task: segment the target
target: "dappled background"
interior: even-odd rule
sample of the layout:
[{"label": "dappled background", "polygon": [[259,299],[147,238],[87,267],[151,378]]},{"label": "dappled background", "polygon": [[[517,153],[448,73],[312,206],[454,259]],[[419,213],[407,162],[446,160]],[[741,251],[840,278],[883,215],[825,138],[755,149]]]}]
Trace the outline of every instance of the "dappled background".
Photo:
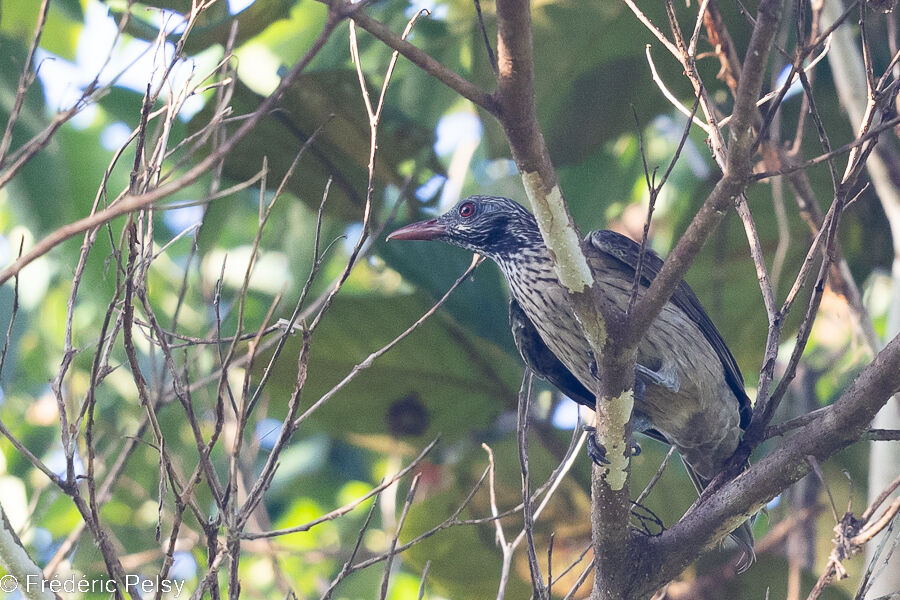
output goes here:
[{"label": "dappled background", "polygon": [[[363,228],[370,130],[343,24],[270,114],[229,153],[223,164],[152,211],[154,261],[147,275],[148,299],[191,386],[191,404],[207,436],[215,419],[219,369],[228,345],[198,342],[233,335],[241,317],[248,332],[290,314],[313,266],[317,213],[330,178],[319,238],[324,258],[303,307],[308,320],[343,269]],[[436,447],[416,467],[420,485],[399,538],[403,543],[439,524],[462,504],[489,462],[483,443],[495,453],[497,504],[502,512],[522,500],[514,417],[523,368],[508,331],[505,287],[494,265],[482,264],[425,323],[329,398],[295,433],[249,532],[298,526],[354,499],[397,472],[439,436]],[[391,80],[378,137],[372,239],[311,339],[308,375],[300,400],[302,413],[369,356],[411,325],[438,300],[472,261],[464,250],[426,243],[385,244],[385,232],[405,222],[438,214],[467,194],[496,194],[526,200],[504,136],[496,122],[401,58]],[[110,89],[68,121],[0,192],[0,264],[6,265],[37,239],[107,203],[129,184],[134,145],[106,172],[140,122],[143,93],[160,81],[174,53],[190,2],[53,1],[35,59],[39,71],[10,139],[15,150],[74,104],[95,77]],[[641,149],[651,169],[667,167],[686,125],[652,80],[644,49],[653,39],[623,3],[548,1],[533,5],[538,113],[569,206],[582,231],[606,227],[640,239],[648,198]],[[116,256],[124,218],[101,230],[88,259],[71,315],[72,361],[61,381],[69,298],[82,238],[71,239],[26,268],[18,281],[18,310],[11,327],[0,375],[0,417],[9,431],[57,474],[67,470],[59,430],[59,400],[77,415],[89,390],[100,329],[118,282]],[[230,131],[276,87],[282,74],[306,52],[326,19],[326,6],[311,0],[259,0],[213,4],[194,26],[164,90],[198,84],[215,69],[235,31]],[[39,566],[100,577],[104,562],[71,501],[5,439],[0,442],[0,503]],[[741,222],[730,214],[687,276],[739,362],[752,399],[765,341],[767,321]],[[344,516],[300,533],[246,542],[240,574],[247,597],[319,597],[346,562],[367,516],[370,500]],[[484,598],[496,595],[501,559],[492,522],[444,528],[395,559],[389,599],[415,598],[427,562],[426,598]],[[160,486],[159,452],[148,434],[135,446],[101,513],[127,572],[152,576],[163,562],[173,501]],[[720,567],[733,558],[729,548],[712,552],[684,575],[688,582],[706,574],[717,577],[719,598],[783,597],[788,586],[784,537],[765,542],[776,524],[803,507],[819,515],[808,540],[817,558],[803,580],[811,587],[831,547],[832,507],[822,485],[813,483],[811,492],[776,498],[754,524],[761,555],[749,572],[737,578]],[[399,33],[418,8],[428,8],[408,39],[466,78],[491,89],[494,76],[472,2],[375,2],[366,12]],[[827,291],[799,376],[783,407],[785,419],[832,401],[868,359],[841,295]],[[880,335],[886,326],[892,252],[887,221],[869,189],[843,213],[839,241]],[[590,543],[589,461],[582,451],[535,527],[542,562],[552,534],[554,576],[575,560]],[[649,244],[663,255],[670,249],[714,183],[717,169],[700,135],[690,138],[657,204]],[[95,389],[94,436],[101,476],[121,454],[144,415],[121,343],[110,350],[110,371]],[[290,336],[249,419],[239,468],[249,483],[257,477],[281,430],[295,383],[302,336]],[[776,291],[783,297],[812,237],[787,187],[764,182],[748,192],[766,257],[789,274]],[[563,458],[578,420],[575,405],[542,384],[535,389],[530,448],[532,484],[542,483]],[[169,454],[186,474],[198,463],[197,447],[158,347],[136,332],[139,359],[155,399]],[[3,0],[0,16],[0,124],[7,121],[38,16],[38,3]],[[215,147],[189,144],[214,116],[219,89],[201,89],[184,103],[173,122],[169,146],[188,140],[164,165],[172,180]],[[822,466],[837,513],[866,504],[867,446],[859,443]],[[681,465],[674,459],[643,504],[668,524],[674,522],[696,497]],[[397,525],[409,478],[382,494],[357,555],[362,559],[384,553]],[[208,560],[201,524],[188,515],[179,535],[170,576],[195,589]],[[363,31],[359,33],[360,61],[375,98],[382,83],[391,50]],[[271,209],[241,312],[241,292],[259,223],[260,203],[269,203],[297,153],[321,127]],[[376,598],[383,572],[379,564],[349,576],[334,594],[341,598]],[[643,453],[633,461],[635,495],[656,472],[668,448],[640,437]],[[852,139],[852,130],[832,93],[818,106],[836,147]],[[657,68],[676,96],[692,100],[679,65],[658,50]],[[231,414],[210,460],[225,477],[236,425]],[[514,558],[509,597],[522,597],[531,589],[524,549]],[[729,2],[721,5],[738,48],[745,48],[750,27]],[[852,597],[864,561],[848,561],[851,577],[822,597]],[[487,488],[480,488],[461,515],[469,519],[491,515]],[[808,172],[816,194],[825,204],[833,193],[826,167]],[[0,287],[0,326],[4,331],[13,314],[13,285]],[[249,370],[253,393],[273,350],[265,348]],[[253,178],[265,168],[265,181],[212,198],[210,194]],[[226,377],[239,392],[248,366],[236,363]],[[584,567],[584,562],[553,587],[561,598]],[[832,86],[827,60],[816,69],[816,86]],[[214,514],[214,499],[199,485],[198,506]],[[720,65],[712,58],[699,64],[711,83]],[[521,527],[521,512],[502,521],[513,537]],[[647,3],[648,15],[663,23],[662,3]],[[779,124],[791,137],[796,106]],[[806,136],[810,156],[819,152],[815,135]],[[492,33],[492,4],[484,4],[485,21]],[[727,87],[710,92],[727,105]],[[73,467],[84,473],[83,449]]]}]

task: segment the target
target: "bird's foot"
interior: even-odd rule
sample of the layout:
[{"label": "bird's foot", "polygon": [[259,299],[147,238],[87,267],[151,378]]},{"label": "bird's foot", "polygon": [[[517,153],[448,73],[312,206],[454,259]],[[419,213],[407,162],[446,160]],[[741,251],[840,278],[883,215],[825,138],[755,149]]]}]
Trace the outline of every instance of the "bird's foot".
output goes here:
[{"label": "bird's foot", "polygon": [[597,442],[596,437],[596,428],[585,424],[582,429],[589,434],[586,441],[586,450],[589,457],[593,463],[601,466],[609,464],[609,460],[606,457],[606,448]]},{"label": "bird's foot", "polygon": [[660,368],[659,371],[654,371],[639,364],[635,364],[636,380],[636,389],[638,380],[644,385],[651,384],[661,386],[666,388],[674,392],[678,392],[680,388],[680,378],[677,371],[674,366]]},{"label": "bird's foot", "polygon": [[[597,442],[596,437],[596,428],[588,425],[584,425],[583,430],[589,433],[586,443],[586,447],[587,453],[592,462],[601,466],[610,464],[606,456],[607,452],[605,447]],[[636,456],[640,455],[642,450],[639,444],[633,440],[631,450],[631,455]]]}]

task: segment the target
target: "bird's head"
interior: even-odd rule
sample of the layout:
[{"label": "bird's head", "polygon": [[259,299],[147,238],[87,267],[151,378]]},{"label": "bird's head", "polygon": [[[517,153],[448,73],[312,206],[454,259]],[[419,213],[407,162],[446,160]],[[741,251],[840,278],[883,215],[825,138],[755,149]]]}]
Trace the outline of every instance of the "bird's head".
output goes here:
[{"label": "bird's head", "polygon": [[388,236],[387,240],[437,240],[464,248],[497,260],[528,247],[543,245],[537,224],[532,214],[519,204],[507,198],[492,196],[472,196],[463,200],[438,218],[411,224],[395,231]]}]

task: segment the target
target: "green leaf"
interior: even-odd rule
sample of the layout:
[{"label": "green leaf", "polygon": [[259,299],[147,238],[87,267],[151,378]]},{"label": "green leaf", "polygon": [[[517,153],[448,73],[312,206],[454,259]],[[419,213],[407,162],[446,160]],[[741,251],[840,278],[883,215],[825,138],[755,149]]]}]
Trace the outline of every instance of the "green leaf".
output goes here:
[{"label": "green leaf", "polygon": [[[67,60],[74,60],[75,52],[82,27],[83,14],[78,0],[65,0],[58,2],[51,2],[40,40],[40,47]],[[2,2],[0,25],[0,35],[18,40],[24,44],[30,45],[33,39],[40,10],[41,2],[20,1]],[[5,41],[0,36],[0,55],[4,54]],[[15,91],[15,87],[9,89]]]},{"label": "green leaf", "polygon": [[[327,178],[334,178],[326,210],[330,216],[346,220],[361,220],[364,205],[370,137],[368,121],[355,72],[347,70],[305,73],[287,90],[277,109],[264,118],[254,130],[238,143],[226,158],[224,172],[231,180],[247,180],[261,168],[263,157],[268,159],[269,181],[281,181],[301,147],[320,126],[322,131],[300,161],[286,188],[312,208],[318,208]],[[413,160],[424,165],[432,162],[432,132],[400,114],[385,111],[378,136],[379,151],[374,172],[380,184],[401,185],[408,173],[404,163]],[[238,82],[231,101],[236,115],[247,114],[255,110],[263,98]],[[194,132],[209,122],[212,108],[208,107],[189,122],[189,131]]]},{"label": "green leaf", "polygon": [[[287,18],[296,0],[257,0],[238,14],[229,14],[227,2],[217,2],[201,13],[185,42],[184,48],[187,53],[196,53],[214,45],[226,45],[235,20],[238,26],[235,44],[239,46],[260,33],[276,22]],[[158,24],[143,17],[144,12],[133,8],[124,32],[137,38],[152,42],[157,39],[159,32]],[[185,15],[190,13],[192,3],[188,0],[155,0],[141,3],[145,6],[169,10]],[[126,13],[113,9],[111,13],[119,23]],[[174,43],[181,39],[181,34],[170,34],[167,40]]]},{"label": "green leaf", "polygon": [[[474,428],[488,428],[496,416],[508,406],[514,405],[521,373],[518,361],[498,348],[475,337],[438,313],[424,323],[324,404],[312,417],[311,426],[339,437],[361,434],[383,437],[392,435],[392,412],[402,423],[407,411],[415,411],[421,426],[402,438],[420,444],[441,434],[446,441],[468,436]],[[338,297],[312,338],[308,371],[310,375],[303,389],[303,404],[308,407],[339,382],[357,365],[408,327],[432,305],[431,301],[418,295],[384,297],[370,296]],[[280,418],[295,381],[300,341],[292,338],[275,369],[271,390],[274,398],[284,399],[277,408],[273,406],[273,416]],[[268,357],[256,362],[265,366]]]}]

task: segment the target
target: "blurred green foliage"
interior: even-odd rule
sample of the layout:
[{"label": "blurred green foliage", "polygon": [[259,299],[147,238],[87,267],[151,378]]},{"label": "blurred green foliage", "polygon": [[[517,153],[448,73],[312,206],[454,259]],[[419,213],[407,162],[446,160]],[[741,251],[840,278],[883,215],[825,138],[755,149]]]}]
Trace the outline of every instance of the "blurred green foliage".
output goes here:
[{"label": "blurred green foliage", "polygon": [[[514,428],[510,426],[522,369],[507,329],[505,289],[494,266],[486,263],[455,292],[441,310],[305,421],[281,460],[280,471],[266,497],[267,527],[290,527],[310,520],[366,492],[439,435],[442,441],[419,468],[421,486],[400,540],[405,541],[439,523],[458,507],[487,464],[479,443],[489,443],[497,455],[497,489],[502,511],[520,499]],[[327,179],[334,179],[323,212],[321,248],[329,247],[309,297],[324,295],[342,269],[359,232],[366,187],[369,140],[368,122],[347,47],[344,23],[279,105],[226,159],[221,190],[268,167],[266,192],[250,188],[210,202],[199,213],[173,207],[205,198],[214,176],[211,172],[153,212],[156,250],[170,243],[149,273],[149,301],[167,329],[179,307],[178,334],[198,338],[213,337],[219,311],[223,336],[235,333],[240,286],[258,224],[260,196],[268,202],[295,155],[318,127],[323,131],[305,152],[261,237],[261,259],[251,282],[244,318],[248,331],[258,328],[277,293],[284,293],[274,317],[287,317],[312,266],[317,211]],[[609,226],[639,236],[647,195],[637,131],[642,131],[649,168],[665,170],[684,126],[651,79],[643,51],[651,37],[622,4],[559,0],[535,3],[536,103],[571,211],[584,231]],[[508,166],[508,147],[495,122],[401,59],[391,81],[379,137],[373,216],[380,227],[402,200],[391,225],[435,213],[438,196],[415,192],[432,178],[449,174],[454,159],[468,159],[461,193],[502,193],[524,200],[516,175]],[[300,401],[304,411],[359,364],[421,316],[467,266],[471,257],[456,249],[426,244],[386,245],[381,234],[353,273],[312,338],[308,378]],[[56,228],[88,214],[117,148],[101,142],[114,124],[138,125],[143,94],[118,85],[101,98],[89,121],[65,125],[0,195],[3,263],[14,258],[21,238],[27,246]],[[20,279],[20,302],[0,383],[2,422],[36,455],[62,469],[57,404],[49,385],[62,361],[66,309],[81,240],[78,236],[27,268]],[[218,55],[235,22],[238,75],[231,102],[236,117],[254,110],[277,77],[306,51],[325,19],[324,7],[308,0],[258,0],[236,15],[221,1],[203,15],[184,48],[189,56]],[[742,227],[731,215],[687,275],[737,357],[752,389],[765,341],[766,319]],[[340,519],[248,549],[240,566],[244,589],[258,597],[283,596],[285,582],[301,597],[318,597],[350,554],[370,503]],[[414,598],[428,560],[428,598],[477,598],[494,596],[501,566],[492,523],[441,531],[398,559],[389,599]],[[0,496],[6,511],[16,515],[26,545],[44,565],[81,520],[73,505],[3,439]],[[123,555],[136,557],[132,570],[152,574],[163,557],[155,536],[160,464],[153,445],[140,443],[101,513]],[[117,283],[112,247],[121,236],[122,219],[101,231],[86,265],[73,315],[74,360],[62,385],[68,412],[77,411],[87,393],[99,329]],[[472,3],[455,0],[435,5],[433,18],[420,20],[410,39],[448,67],[491,90],[493,77]],[[651,244],[665,254],[714,184],[716,170],[700,137],[692,137],[658,204]],[[113,350],[115,369],[96,391],[95,435],[101,472],[107,470],[143,416],[120,343]],[[555,574],[576,557],[590,537],[588,463],[582,456],[538,525],[539,547],[556,531]],[[249,426],[244,474],[258,475],[268,451],[261,439],[284,417],[297,375],[298,336],[286,344]],[[3,1],[0,23],[0,123],[7,122],[39,3]],[[853,335],[837,304],[834,319],[813,333],[809,364],[840,364],[818,380],[818,398],[825,404],[837,395],[867,357],[850,349]],[[841,234],[847,256],[859,282],[888,265],[890,250],[867,242],[887,235],[868,191],[844,217]],[[91,51],[84,19],[98,0],[53,1],[40,47],[61,62]],[[558,401],[537,403],[531,481],[542,482],[561,458],[570,434],[549,424]],[[784,595],[786,567],[782,558],[769,554],[721,593],[734,599]],[[435,130],[448,114],[478,113],[485,129],[473,154],[435,152]],[[695,497],[681,466],[673,463],[645,504],[670,524]],[[177,400],[159,409],[169,451],[187,473],[197,464],[197,448]],[[125,28],[126,40],[156,40],[162,16],[153,7],[184,13],[192,3],[181,0],[137,3]],[[58,104],[33,86],[11,138],[15,149],[48,125]],[[363,558],[385,551],[408,482],[403,481],[396,501],[385,495],[361,544]],[[761,183],[749,195],[767,258],[779,242],[770,186]],[[863,449],[855,447],[832,460],[826,471],[842,502],[847,499],[843,468],[853,473],[857,502],[865,486]],[[805,254],[810,236],[789,197],[786,201],[790,238],[780,295]],[[193,382],[217,371],[223,347],[186,345],[176,351]],[[370,90],[379,90],[391,51],[360,31],[361,60]],[[381,580],[380,565],[349,577],[336,598],[374,598]],[[65,567],[97,577],[104,572],[100,554],[84,533]],[[650,480],[666,450],[653,441],[642,440],[645,452],[633,462],[635,490]],[[155,394],[172,394],[158,352],[143,342],[141,361]],[[206,91],[205,108],[176,122],[174,143],[201,130],[213,115],[215,92]],[[208,558],[195,521],[187,519],[182,543],[198,565],[187,586],[195,587]],[[370,14],[400,32],[411,14],[407,3],[392,0],[367,7]],[[191,400],[208,437],[217,395],[215,382],[194,388]],[[661,76],[690,105],[680,67],[654,48]],[[135,152],[131,144],[109,173],[109,190],[125,190]],[[820,107],[836,147],[851,135],[835,103]],[[519,598],[529,590],[527,565],[520,549],[508,593]],[[724,10],[737,45],[743,47],[749,27],[733,5]],[[176,176],[212,149],[207,143],[195,155],[175,154],[167,164]],[[12,287],[0,287],[0,328],[12,318]],[[462,514],[465,519],[490,514],[485,489]],[[714,551],[688,573],[692,576],[713,570],[728,555]],[[815,170],[810,177],[823,203],[831,196],[827,174]],[[818,556],[827,555],[831,517],[819,519]],[[211,456],[221,478],[227,474],[228,455],[221,442]],[[781,505],[758,521],[758,538],[787,507]],[[121,23],[128,5],[112,1],[100,7]],[[163,540],[173,507],[170,491],[163,491]],[[260,354],[251,372],[256,386],[271,352]],[[213,499],[202,484],[196,491],[200,508],[212,510]],[[200,228],[177,238],[189,224],[178,216],[204,219]],[[700,67],[712,82],[719,63],[710,58]],[[503,519],[509,537],[518,532],[519,516]],[[665,22],[661,3],[647,8],[656,23]],[[493,6],[484,4],[488,33],[494,32]],[[832,85],[824,63],[816,85]],[[234,368],[230,381],[239,390],[242,369]],[[806,150],[818,151],[812,134]]]}]

